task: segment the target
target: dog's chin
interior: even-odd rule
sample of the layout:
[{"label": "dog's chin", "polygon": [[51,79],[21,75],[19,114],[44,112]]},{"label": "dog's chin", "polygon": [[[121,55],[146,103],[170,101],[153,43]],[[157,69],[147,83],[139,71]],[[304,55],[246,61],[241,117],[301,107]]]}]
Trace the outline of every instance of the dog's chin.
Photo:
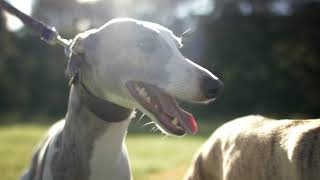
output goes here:
[{"label": "dog's chin", "polygon": [[194,118],[191,114],[179,107],[175,99],[171,95],[160,88],[154,85],[142,82],[134,81],[128,81],[126,85],[130,93],[138,103],[141,107],[140,106],[140,110],[150,116],[150,117],[158,126],[161,130],[168,134],[179,136],[186,134],[184,133],[193,134],[197,134],[198,128],[196,122]]}]

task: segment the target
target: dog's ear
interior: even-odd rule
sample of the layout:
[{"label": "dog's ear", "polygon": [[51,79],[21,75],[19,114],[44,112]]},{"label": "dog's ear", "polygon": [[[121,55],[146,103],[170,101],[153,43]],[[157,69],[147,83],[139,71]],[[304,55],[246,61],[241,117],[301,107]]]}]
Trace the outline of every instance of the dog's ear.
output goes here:
[{"label": "dog's ear", "polygon": [[65,73],[67,77],[69,80],[69,85],[71,85],[77,80],[81,66],[83,59],[82,60],[83,56],[82,54],[72,54],[68,62],[68,64]]},{"label": "dog's ear", "polygon": [[68,53],[70,58],[69,58],[67,67],[65,72],[66,76],[69,80],[69,85],[71,85],[77,80],[78,76],[80,70],[84,55],[85,52],[84,51],[83,38],[79,36],[76,36],[72,42],[68,50],[69,51]]}]

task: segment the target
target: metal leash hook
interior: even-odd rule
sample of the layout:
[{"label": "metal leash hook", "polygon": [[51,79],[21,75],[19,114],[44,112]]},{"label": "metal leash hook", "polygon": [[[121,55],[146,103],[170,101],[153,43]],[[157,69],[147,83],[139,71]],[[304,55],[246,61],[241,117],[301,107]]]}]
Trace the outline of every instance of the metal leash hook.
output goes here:
[{"label": "metal leash hook", "polygon": [[20,19],[24,24],[34,30],[35,32],[39,34],[42,40],[51,45],[55,45],[57,44],[63,46],[65,50],[65,54],[69,57],[70,57],[72,53],[72,49],[70,48],[71,44],[72,41],[70,40],[65,39],[60,36],[57,30],[53,27],[49,27],[40,21],[29,16],[19,10],[4,0],[0,0],[0,8],[3,8],[4,10]]}]

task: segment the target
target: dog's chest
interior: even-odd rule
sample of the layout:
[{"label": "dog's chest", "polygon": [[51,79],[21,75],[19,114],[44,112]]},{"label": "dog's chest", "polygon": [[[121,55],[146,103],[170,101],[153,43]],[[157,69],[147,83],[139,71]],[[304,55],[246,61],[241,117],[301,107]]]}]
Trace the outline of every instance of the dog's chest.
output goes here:
[{"label": "dog's chest", "polygon": [[126,152],[124,142],[125,132],[121,134],[122,133],[117,132],[119,128],[111,128],[100,136],[94,141],[91,156],[89,162],[90,171],[89,180],[104,180],[108,179],[113,180],[111,179],[120,180],[129,180],[131,175],[130,174],[129,166]]}]

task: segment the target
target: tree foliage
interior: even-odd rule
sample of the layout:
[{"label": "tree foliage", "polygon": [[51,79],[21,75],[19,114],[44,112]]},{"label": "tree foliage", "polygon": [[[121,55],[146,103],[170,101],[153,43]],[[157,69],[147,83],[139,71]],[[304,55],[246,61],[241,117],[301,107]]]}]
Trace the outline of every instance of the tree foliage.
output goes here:
[{"label": "tree foliage", "polygon": [[61,112],[65,112],[67,95],[67,89],[64,77],[65,58],[62,49],[49,47],[37,37],[31,36],[23,36],[23,38],[18,38],[17,35],[7,31],[4,27],[4,23],[1,23],[0,30],[0,95],[0,113],[8,113],[35,114],[48,113],[52,115],[61,115]]},{"label": "tree foliage", "polygon": [[222,98],[218,100],[218,104],[212,107],[224,115],[229,112],[239,114],[248,114],[259,113],[286,116],[302,116],[315,117],[319,116],[319,107],[318,102],[320,98],[319,92],[320,88],[319,82],[320,66],[319,55],[320,42],[319,35],[320,27],[318,22],[320,16],[319,12],[320,8],[319,3],[313,3],[300,6],[296,9],[293,14],[287,16],[259,14],[254,14],[247,16],[242,15],[238,13],[228,13],[215,21],[203,20],[203,26],[205,26],[207,39],[206,46],[206,52],[203,57],[205,66],[209,67],[220,74],[225,83],[225,90]]}]

